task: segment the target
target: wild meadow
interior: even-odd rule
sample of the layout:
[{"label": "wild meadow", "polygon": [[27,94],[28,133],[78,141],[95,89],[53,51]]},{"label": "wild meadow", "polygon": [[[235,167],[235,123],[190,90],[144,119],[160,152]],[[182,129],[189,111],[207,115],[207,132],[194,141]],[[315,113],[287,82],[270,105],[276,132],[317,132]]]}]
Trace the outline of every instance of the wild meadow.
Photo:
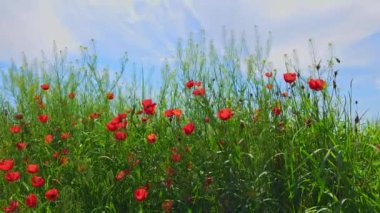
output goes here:
[{"label": "wild meadow", "polygon": [[0,207],[5,212],[374,212],[380,212],[380,124],[363,120],[356,110],[355,97],[340,88],[340,58],[332,54],[324,60],[312,55],[312,64],[305,69],[299,69],[298,60],[309,60],[310,56],[284,56],[285,69],[278,70],[270,64],[269,45],[257,44],[253,52],[248,52],[244,40],[229,38],[221,50],[204,38],[198,39],[192,37],[178,43],[176,56],[162,65],[161,80],[152,79],[148,81],[149,72],[130,68],[128,55],[122,56],[120,69],[116,72],[100,66],[97,54],[89,47],[81,47],[81,56],[76,60],[68,60],[65,51],[55,50],[50,60],[43,57],[35,62],[24,59],[22,63],[14,63],[5,70],[1,70],[0,159]]}]

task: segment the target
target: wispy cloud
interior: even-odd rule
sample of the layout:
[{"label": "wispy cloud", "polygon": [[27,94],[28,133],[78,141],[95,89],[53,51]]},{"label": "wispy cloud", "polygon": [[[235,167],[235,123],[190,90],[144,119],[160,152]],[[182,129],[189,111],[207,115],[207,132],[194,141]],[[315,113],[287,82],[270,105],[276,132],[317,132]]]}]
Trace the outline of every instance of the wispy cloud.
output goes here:
[{"label": "wispy cloud", "polygon": [[19,3],[15,3],[14,1],[2,1],[0,9],[0,58],[4,60],[8,60],[12,57],[18,58],[23,51],[28,55],[34,57],[40,56],[40,50],[51,50],[54,39],[59,44],[63,46],[78,46],[79,44],[69,29],[55,16],[55,12],[49,4],[44,4],[43,1],[19,1]]}]

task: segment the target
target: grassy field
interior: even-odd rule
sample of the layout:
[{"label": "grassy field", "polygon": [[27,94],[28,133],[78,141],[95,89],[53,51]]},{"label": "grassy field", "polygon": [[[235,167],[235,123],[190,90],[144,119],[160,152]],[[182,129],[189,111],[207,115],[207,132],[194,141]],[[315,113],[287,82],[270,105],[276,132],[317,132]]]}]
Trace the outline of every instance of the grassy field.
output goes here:
[{"label": "grassy field", "polygon": [[125,55],[121,61],[121,70],[116,74],[98,66],[97,55],[83,46],[81,58],[73,62],[67,60],[64,52],[56,51],[52,60],[14,64],[1,72],[2,87],[0,124],[0,167],[1,179],[0,205],[4,212],[159,212],[163,211],[184,212],[380,212],[380,124],[363,121],[356,111],[354,99],[348,94],[341,94],[337,80],[339,76],[339,59],[334,56],[320,62],[317,57],[307,70],[299,70],[296,58],[285,57],[287,70],[276,70],[270,66],[265,46],[258,46],[254,53],[244,53],[244,45],[234,40],[228,41],[222,52],[211,43],[190,39],[179,44],[175,61],[162,67],[162,85],[158,87],[146,82],[143,74],[132,73],[127,67],[128,59]]}]

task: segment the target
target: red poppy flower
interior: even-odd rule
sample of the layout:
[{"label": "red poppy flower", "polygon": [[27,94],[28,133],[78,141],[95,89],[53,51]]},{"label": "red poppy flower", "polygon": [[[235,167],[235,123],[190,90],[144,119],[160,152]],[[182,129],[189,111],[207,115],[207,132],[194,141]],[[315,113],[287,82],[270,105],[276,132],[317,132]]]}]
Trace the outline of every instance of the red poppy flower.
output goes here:
[{"label": "red poppy flower", "polygon": [[53,158],[57,159],[59,157],[59,153],[58,152],[54,152],[52,156],[53,156]]},{"label": "red poppy flower", "polygon": [[122,179],[127,175],[129,174],[129,170],[125,169],[127,170],[122,170],[117,173],[115,177],[116,180],[118,181]]},{"label": "red poppy flower", "polygon": [[23,119],[23,114],[19,113],[14,116],[16,118],[14,119],[21,120]]},{"label": "red poppy flower", "polygon": [[61,133],[61,139],[64,140],[65,140],[71,137],[71,134],[68,132],[65,132]]},{"label": "red poppy flower", "polygon": [[192,134],[195,129],[195,124],[191,122],[191,123],[186,124],[183,128],[183,132],[187,135],[188,135]]},{"label": "red poppy flower", "polygon": [[272,84],[267,84],[266,86],[268,90],[269,88],[269,90],[273,88],[273,85]]},{"label": "red poppy flower", "polygon": [[142,122],[146,122],[150,119],[146,117],[142,117],[141,120]]},{"label": "red poppy flower", "polygon": [[117,126],[119,129],[123,128],[127,128],[126,127],[128,123],[128,121],[124,121],[119,123],[118,122]]},{"label": "red poppy flower", "polygon": [[114,99],[114,94],[110,92],[111,93],[107,93],[107,99],[110,100]]},{"label": "red poppy flower", "polygon": [[68,95],[68,96],[70,99],[74,99],[76,96],[77,95],[73,92],[70,92]]},{"label": "red poppy flower", "polygon": [[325,88],[326,84],[324,80],[320,79],[310,79],[308,83],[310,88],[311,89],[317,91],[323,90]]},{"label": "red poppy flower", "polygon": [[19,125],[14,125],[12,126],[11,126],[9,130],[10,130],[11,133],[16,134],[21,132],[21,126]]},{"label": "red poppy flower", "polygon": [[40,86],[42,88],[40,89],[47,90],[49,89],[49,84],[45,84],[47,83],[43,84]]},{"label": "red poppy flower", "polygon": [[155,142],[157,138],[156,134],[152,133],[148,135],[147,138],[148,143],[154,143]]},{"label": "red poppy flower", "polygon": [[192,80],[188,80],[190,81],[186,82],[185,86],[188,88],[192,88],[195,84],[196,83]]},{"label": "red poppy flower", "polygon": [[12,169],[14,165],[14,160],[10,159],[4,159],[6,160],[1,160],[0,163],[0,170],[4,171],[8,171]]},{"label": "red poppy flower", "polygon": [[172,117],[174,114],[172,109],[169,109],[165,111],[164,114],[165,117]]},{"label": "red poppy flower", "polygon": [[59,194],[57,189],[53,188],[54,189],[49,189],[47,192],[46,190],[45,197],[48,201],[56,201],[58,198]]},{"label": "red poppy flower", "polygon": [[205,88],[197,88],[199,89],[194,89],[193,94],[195,96],[201,96],[205,95]]},{"label": "red poppy flower", "polygon": [[32,186],[37,187],[42,187],[44,185],[45,181],[42,177],[38,176],[34,176],[31,178]]},{"label": "red poppy flower", "polygon": [[113,132],[117,130],[118,128],[118,124],[111,122],[110,122],[106,124],[106,129],[107,127],[108,131]]},{"label": "red poppy flower", "polygon": [[69,150],[66,148],[62,150],[62,154],[64,155],[68,155],[69,154]]},{"label": "red poppy flower", "polygon": [[46,123],[47,122],[49,118],[48,115],[42,114],[43,115],[39,115],[38,118],[41,123]]},{"label": "red poppy flower", "polygon": [[69,159],[67,157],[63,156],[60,158],[60,164],[63,165],[67,165],[69,161]]},{"label": "red poppy flower", "polygon": [[283,75],[285,82],[289,83],[293,83],[296,79],[297,78],[297,74],[295,73],[284,73]]},{"label": "red poppy flower", "polygon": [[267,72],[266,71],[265,76],[268,78],[272,77],[272,72]]},{"label": "red poppy flower", "polygon": [[170,167],[166,168],[166,171],[167,175],[171,176],[176,172],[174,168]]},{"label": "red poppy flower", "polygon": [[162,203],[162,207],[161,205],[163,211],[168,212],[170,212],[172,209],[173,201],[171,200],[166,200]]},{"label": "red poppy flower", "polygon": [[139,188],[134,191],[134,195],[135,199],[139,202],[144,201],[148,196],[148,192],[146,188],[147,187],[141,187]]},{"label": "red poppy flower", "polygon": [[151,115],[155,114],[155,111],[156,103],[152,103],[154,102],[150,99],[146,99],[142,101],[143,111],[146,114]]},{"label": "red poppy flower", "polygon": [[175,162],[180,162],[182,157],[181,153],[173,153],[171,156],[172,160]]},{"label": "red poppy flower", "polygon": [[37,205],[38,199],[36,195],[32,193],[28,195],[25,200],[25,203],[28,207],[33,208]]},{"label": "red poppy flower", "polygon": [[12,182],[16,181],[20,179],[20,172],[14,171],[6,173],[5,178],[8,182]]},{"label": "red poppy flower", "polygon": [[208,123],[210,119],[209,117],[205,117],[204,119],[205,123]]},{"label": "red poppy flower", "polygon": [[273,113],[277,116],[279,116],[281,113],[281,108],[277,106],[278,107],[274,107],[272,110]]},{"label": "red poppy flower", "polygon": [[11,201],[8,207],[3,207],[3,211],[6,213],[11,213],[17,210],[18,206],[19,206],[19,202],[17,201]]},{"label": "red poppy flower", "polygon": [[96,119],[99,118],[101,114],[99,113],[92,113],[88,116],[92,119]]},{"label": "red poppy flower", "polygon": [[49,134],[45,136],[45,144],[49,144],[54,140],[54,136],[50,134]]},{"label": "red poppy flower", "polygon": [[217,114],[218,117],[222,120],[227,120],[231,118],[234,114],[235,113],[231,110],[233,109],[227,108],[223,108],[225,109],[221,109]]},{"label": "red poppy flower", "polygon": [[24,150],[26,148],[27,144],[26,142],[18,142],[16,145],[17,149],[20,150]]},{"label": "red poppy flower", "polygon": [[114,135],[116,140],[120,141],[124,141],[126,138],[126,133],[125,132],[117,131],[119,132],[115,132]]},{"label": "red poppy flower", "polygon": [[27,167],[27,172],[31,174],[38,173],[39,169],[38,165],[36,164],[29,164]]},{"label": "red poppy flower", "polygon": [[170,188],[172,183],[171,180],[172,179],[167,179],[166,178],[165,183],[166,188]]}]

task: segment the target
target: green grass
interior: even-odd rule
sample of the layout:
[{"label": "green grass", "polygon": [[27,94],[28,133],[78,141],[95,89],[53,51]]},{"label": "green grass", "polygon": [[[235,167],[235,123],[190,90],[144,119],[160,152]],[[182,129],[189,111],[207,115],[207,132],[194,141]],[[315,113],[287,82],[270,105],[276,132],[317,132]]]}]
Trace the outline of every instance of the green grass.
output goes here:
[{"label": "green grass", "polygon": [[[161,74],[163,83],[160,88],[151,85],[127,68],[128,57],[124,55],[119,75],[97,66],[97,56],[87,48],[82,47],[82,58],[74,62],[67,61],[63,52],[56,52],[51,62],[30,63],[25,60],[21,65],[14,64],[1,72],[2,86],[0,125],[0,159],[14,159],[15,164],[12,171],[21,171],[21,179],[11,183],[0,177],[0,207],[7,207],[11,201],[19,201],[19,212],[161,212],[164,200],[172,200],[172,211],[180,212],[380,212],[379,182],[380,168],[379,152],[380,136],[379,124],[361,121],[354,109],[351,95],[342,95],[337,84],[339,61],[334,55],[322,62],[315,58],[310,70],[299,70],[294,59],[286,58],[287,71],[272,69],[266,54],[267,48],[259,45],[254,53],[243,54],[244,44],[231,39],[220,54],[211,42],[198,41],[191,38],[179,44],[175,63],[164,65]],[[119,113],[127,113],[128,126],[119,130],[128,134],[125,141],[116,141],[113,133],[107,130],[106,125]],[[39,175],[45,179],[44,187],[32,187],[30,179],[33,175],[26,172],[26,166],[30,163],[39,164]],[[191,89],[184,87],[188,80],[200,81],[206,92],[204,96],[194,96]],[[142,100],[150,98],[157,104],[153,115],[140,113]],[[309,78],[320,78],[326,81],[327,86],[321,91],[310,90],[308,83]],[[143,202],[137,202],[133,192],[144,185],[149,195]],[[221,120],[216,115],[221,108],[231,108],[235,114],[228,120]],[[53,187],[59,190],[59,196],[55,202],[49,202],[45,197],[45,192]],[[33,209],[25,205],[25,197],[31,193],[37,194],[38,204]],[[297,80],[291,84],[284,82],[283,75],[286,71],[299,73]],[[179,108],[184,112],[180,117],[164,117],[164,110]],[[184,134],[182,127],[189,122],[195,123],[195,131],[189,135]],[[16,124],[22,127],[21,133],[13,135],[8,128]],[[120,180],[114,179],[119,171],[128,169],[129,173]],[[146,137],[152,133],[158,135],[155,143],[148,143]],[[41,123],[37,117],[43,113],[49,116],[48,123]],[[46,134],[52,134],[55,138],[49,145],[44,142]],[[25,150],[17,150],[17,142],[28,142]],[[175,162],[170,155],[181,153],[180,162]],[[112,101],[106,98],[110,91],[116,95]],[[61,139],[61,133],[70,133],[69,139]],[[39,87],[45,83],[51,87],[45,91]],[[278,116],[272,110],[276,107],[282,110]],[[72,99],[67,96],[73,91],[77,96]],[[91,118],[91,113],[100,113],[98,118]],[[265,72],[272,72],[273,76],[269,78],[265,76]],[[23,115],[22,119],[14,118],[19,112]],[[273,85],[272,90],[266,87],[268,83]],[[54,152],[58,152],[58,158],[53,157]],[[170,179],[171,187],[165,186]],[[149,118],[145,123],[141,118]],[[64,149],[70,151],[65,156]],[[6,171],[0,171],[5,177]]]}]

